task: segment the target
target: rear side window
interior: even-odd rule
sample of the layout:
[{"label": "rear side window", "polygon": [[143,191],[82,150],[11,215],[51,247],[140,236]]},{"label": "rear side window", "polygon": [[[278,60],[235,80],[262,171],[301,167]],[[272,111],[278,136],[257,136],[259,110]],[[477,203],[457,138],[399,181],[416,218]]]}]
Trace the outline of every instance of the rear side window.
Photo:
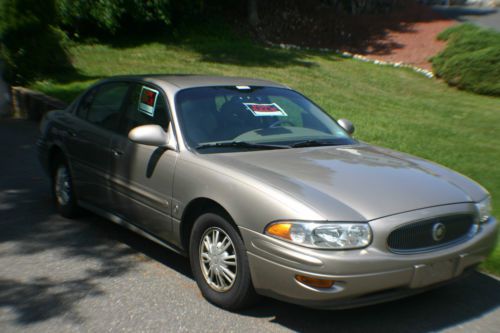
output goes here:
[{"label": "rear side window", "polygon": [[129,95],[125,103],[124,117],[120,125],[119,133],[127,135],[130,130],[138,126],[154,124],[161,126],[166,131],[170,123],[170,119],[167,106],[166,101],[161,92],[153,87],[140,84],[133,84]]},{"label": "rear side window", "polygon": [[120,118],[120,111],[129,87],[129,83],[108,83],[100,86],[87,94],[82,100],[77,111],[78,116],[100,127],[111,130],[116,130],[119,124]]}]

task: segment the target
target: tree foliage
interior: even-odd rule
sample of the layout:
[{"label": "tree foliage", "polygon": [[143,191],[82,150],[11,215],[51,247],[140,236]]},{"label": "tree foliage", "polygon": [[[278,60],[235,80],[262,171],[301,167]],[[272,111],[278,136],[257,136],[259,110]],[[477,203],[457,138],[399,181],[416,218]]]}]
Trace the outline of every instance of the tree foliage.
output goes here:
[{"label": "tree foliage", "polygon": [[39,1],[35,0],[0,0],[0,56],[6,64],[7,80],[17,83],[23,83],[44,74],[53,72],[70,64],[63,46],[64,34],[55,27],[55,6],[52,0]]},{"label": "tree foliage", "polygon": [[399,0],[323,0],[323,3],[329,6],[333,6],[337,9],[341,9],[347,13],[355,15],[360,14],[369,13],[373,13],[382,12],[390,10],[395,6],[400,4],[403,1]]},{"label": "tree foliage", "polygon": [[56,0],[56,7],[61,26],[67,31],[74,33],[92,35],[113,35],[122,32],[139,31],[147,29],[150,31],[161,29],[166,30],[172,27],[178,20],[199,10],[203,4],[203,0],[186,0],[180,1],[166,0]]}]

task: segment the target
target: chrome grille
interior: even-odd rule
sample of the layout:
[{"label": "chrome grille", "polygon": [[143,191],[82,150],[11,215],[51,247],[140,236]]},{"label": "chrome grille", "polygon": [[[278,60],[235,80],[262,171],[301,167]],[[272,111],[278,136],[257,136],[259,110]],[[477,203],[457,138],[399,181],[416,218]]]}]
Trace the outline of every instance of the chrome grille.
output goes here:
[{"label": "chrome grille", "polygon": [[[463,214],[461,215],[455,215],[438,217],[413,223],[399,228],[391,232],[387,241],[388,245],[391,250],[404,252],[419,251],[436,247],[445,246],[466,237],[474,224],[474,215]],[[445,229],[444,236],[438,240],[433,235],[436,224],[443,224]]]}]

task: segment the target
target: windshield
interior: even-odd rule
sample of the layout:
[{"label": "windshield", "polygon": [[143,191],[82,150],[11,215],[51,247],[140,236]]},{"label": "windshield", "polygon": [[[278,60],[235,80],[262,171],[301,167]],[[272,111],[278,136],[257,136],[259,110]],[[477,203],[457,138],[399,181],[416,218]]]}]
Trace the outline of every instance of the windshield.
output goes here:
[{"label": "windshield", "polygon": [[188,145],[193,148],[210,148],[217,151],[222,149],[237,150],[266,148],[264,146],[286,148],[320,145],[339,145],[352,144],[356,142],[332,119],[313,103],[298,93],[288,89],[269,87],[226,86],[228,87],[206,87],[185,89],[176,94],[176,107],[184,137]]}]

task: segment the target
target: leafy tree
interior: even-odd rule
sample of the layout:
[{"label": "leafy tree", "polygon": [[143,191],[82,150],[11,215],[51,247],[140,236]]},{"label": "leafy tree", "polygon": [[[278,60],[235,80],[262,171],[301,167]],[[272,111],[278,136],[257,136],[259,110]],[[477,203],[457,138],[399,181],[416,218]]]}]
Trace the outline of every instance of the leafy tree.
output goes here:
[{"label": "leafy tree", "polygon": [[251,26],[255,27],[259,24],[258,5],[257,0],[247,0],[248,8],[248,21]]},{"label": "leafy tree", "polygon": [[323,0],[324,4],[334,7],[338,9],[342,9],[346,12],[354,15],[366,13],[373,13],[390,10],[395,6],[404,1],[402,0]]},{"label": "leafy tree", "polygon": [[92,35],[114,35],[118,33],[123,32],[146,30],[150,31],[167,30],[180,20],[199,11],[203,8],[204,0],[185,0],[181,1],[165,0],[56,0],[56,7],[60,22],[63,28],[67,31],[74,33]]},{"label": "leafy tree", "polygon": [[63,46],[64,34],[52,25],[55,23],[55,9],[53,0],[38,1],[34,0],[0,0],[0,56],[6,64],[6,72],[8,80],[15,83],[23,83],[46,73],[54,72],[63,67],[69,66],[69,60]]}]

